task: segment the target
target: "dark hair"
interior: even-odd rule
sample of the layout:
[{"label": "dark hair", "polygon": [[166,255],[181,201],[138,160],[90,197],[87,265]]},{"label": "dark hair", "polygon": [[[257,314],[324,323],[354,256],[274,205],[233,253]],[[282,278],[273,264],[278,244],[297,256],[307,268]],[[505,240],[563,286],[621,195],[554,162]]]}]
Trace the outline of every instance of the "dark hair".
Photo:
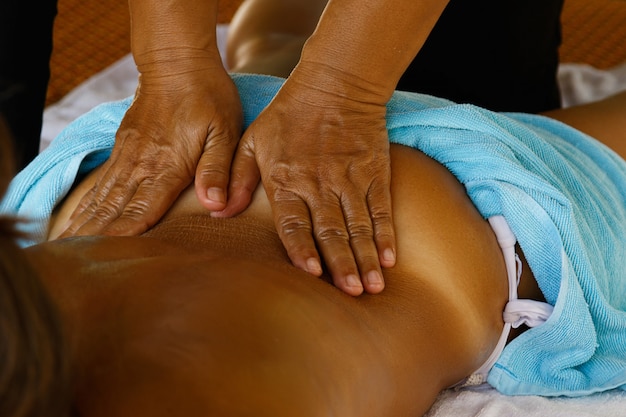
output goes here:
[{"label": "dark hair", "polygon": [[[16,220],[9,217],[0,215],[0,417],[69,416],[69,386],[68,367],[65,346],[58,314],[45,289],[34,269],[30,264],[25,253],[15,242],[19,235],[15,228]],[[14,162],[11,157],[11,147],[8,130],[0,114],[0,201],[5,192],[13,174]]]}]

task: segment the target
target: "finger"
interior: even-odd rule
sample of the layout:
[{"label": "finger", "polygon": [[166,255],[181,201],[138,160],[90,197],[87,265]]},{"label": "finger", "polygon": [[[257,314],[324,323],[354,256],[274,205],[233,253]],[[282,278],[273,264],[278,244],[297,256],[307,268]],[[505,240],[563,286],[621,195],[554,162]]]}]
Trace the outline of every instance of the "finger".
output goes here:
[{"label": "finger", "polygon": [[[72,229],[75,231],[71,234],[78,236],[83,236],[103,234],[106,229],[120,217],[134,196],[134,190],[129,192],[129,189],[119,184],[115,184],[104,198],[96,198],[73,222],[76,226]],[[130,235],[132,231],[120,231],[120,235]]]},{"label": "finger", "polygon": [[396,243],[394,223],[393,222],[390,183],[380,182],[376,182],[372,184],[367,195],[367,199],[374,235],[374,240],[377,248],[380,265],[387,268],[393,267],[396,262]]},{"label": "finger", "polygon": [[94,235],[101,234],[125,236],[136,235],[144,232],[161,218],[187,184],[182,179],[174,177],[170,179],[146,177],[141,181],[134,180],[130,174],[121,178],[129,178],[124,182],[114,175],[109,175],[110,170],[105,173],[102,181],[94,186],[83,198],[79,204],[81,210],[75,218],[71,220],[71,225],[60,237]]},{"label": "finger", "polygon": [[84,211],[88,211],[93,208],[93,204],[96,197],[97,191],[97,186],[95,185],[91,188],[84,194],[72,213],[69,218],[68,222],[74,222]]},{"label": "finger", "polygon": [[236,153],[233,162],[231,170],[231,177],[228,192],[228,200],[225,208],[221,211],[211,213],[212,217],[231,217],[237,215],[247,208],[258,185],[260,180],[260,174],[252,145],[248,143],[245,136],[243,137]]},{"label": "finger", "polygon": [[67,237],[76,235],[97,234],[103,231],[104,227],[120,215],[124,206],[130,199],[134,193],[137,186],[136,182],[130,179],[130,176],[118,177],[110,172],[114,170],[109,166],[104,172],[101,179],[97,180],[93,187],[82,197],[77,207],[70,217],[70,223],[60,237]]},{"label": "finger", "polygon": [[95,208],[94,199],[97,191],[95,187],[93,187],[84,195],[72,213],[58,238],[60,239],[68,237],[74,236],[79,228],[91,217],[93,216],[93,212]]},{"label": "finger", "polygon": [[293,193],[286,191],[280,191],[276,192],[270,187],[266,186],[266,190],[271,203],[276,227],[279,236],[283,244],[292,263],[297,267],[316,276],[320,276],[322,272],[321,262],[312,235],[312,228],[309,210],[305,202]]},{"label": "finger", "polygon": [[177,185],[173,185],[170,187],[162,187],[162,184],[157,184],[150,181],[145,181],[141,183],[136,192],[125,206],[122,212],[116,219],[105,226],[102,231],[105,235],[122,236],[131,236],[143,233],[159,221],[176,199],[184,187]]},{"label": "finger", "polygon": [[376,245],[374,241],[374,233],[373,228],[365,198],[360,197],[360,193],[356,193],[357,189],[353,189],[351,194],[344,193],[341,203],[346,226],[348,233],[351,251],[359,270],[362,284],[366,292],[374,294],[381,292],[384,288],[384,280],[380,264],[379,257]]},{"label": "finger", "polygon": [[205,143],[204,149],[197,166],[195,180],[195,188],[197,197],[202,205],[211,211],[219,211],[225,209],[227,202],[227,192],[233,155],[239,138],[239,131],[234,132],[228,130],[215,133],[215,128],[208,138]]},{"label": "finger", "polygon": [[[334,285],[352,296],[360,295],[364,289],[359,272],[352,246],[350,235],[348,231],[343,211],[338,198],[334,194],[332,198],[316,198],[311,201],[311,209],[313,224],[313,230],[316,242],[323,259],[332,277]],[[365,260],[367,250],[362,243],[359,247],[365,263],[369,265]]]}]

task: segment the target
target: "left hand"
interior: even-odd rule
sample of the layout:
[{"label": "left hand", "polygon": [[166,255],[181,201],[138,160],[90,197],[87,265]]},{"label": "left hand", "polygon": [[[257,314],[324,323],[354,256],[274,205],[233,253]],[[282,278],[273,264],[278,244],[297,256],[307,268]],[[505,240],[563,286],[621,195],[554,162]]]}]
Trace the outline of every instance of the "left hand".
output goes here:
[{"label": "left hand", "polygon": [[[112,235],[136,235],[145,232],[163,216],[183,190],[195,179],[195,188],[200,202],[209,210],[220,210],[224,208],[232,158],[241,134],[241,105],[236,87],[220,63],[212,69],[182,72],[182,76],[156,77],[157,83],[149,77],[143,77],[132,105],[126,113],[116,136],[116,141],[111,156],[105,163],[96,180],[94,187],[83,197],[61,237],[101,234]],[[217,199],[212,197],[208,190],[219,190]]]},{"label": "left hand", "polygon": [[272,207],[277,231],[294,265],[317,276],[322,274],[320,252],[336,286],[351,295],[359,295],[364,291],[375,294],[383,290],[384,282],[381,268],[395,265],[395,236],[392,219],[390,187],[390,159],[385,117],[386,105],[360,101],[325,91],[318,86],[294,82],[292,77],[284,85],[271,103],[244,133],[233,162],[228,204],[225,210],[212,215],[230,216],[242,211],[248,204],[260,176]]}]

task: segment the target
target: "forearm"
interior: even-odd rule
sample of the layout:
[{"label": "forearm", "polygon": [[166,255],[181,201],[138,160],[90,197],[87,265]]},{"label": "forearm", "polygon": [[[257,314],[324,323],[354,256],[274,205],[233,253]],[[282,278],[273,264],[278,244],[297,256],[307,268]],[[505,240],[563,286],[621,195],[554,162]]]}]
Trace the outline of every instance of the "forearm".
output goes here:
[{"label": "forearm", "polygon": [[217,22],[217,0],[161,0],[157,2],[150,0],[129,0],[129,6],[131,21],[131,47],[134,58],[140,73],[161,76],[181,74],[191,70],[221,63],[217,46],[215,27]]},{"label": "forearm", "polygon": [[[326,67],[324,73],[332,79],[320,82],[334,82],[333,76],[349,79],[360,89],[364,88],[369,92],[385,101],[390,97],[400,77],[422,46],[448,2],[443,0],[330,0],[321,18],[317,28],[304,47],[300,68],[301,73],[314,77],[319,67]],[[332,84],[329,88],[336,88]]]}]

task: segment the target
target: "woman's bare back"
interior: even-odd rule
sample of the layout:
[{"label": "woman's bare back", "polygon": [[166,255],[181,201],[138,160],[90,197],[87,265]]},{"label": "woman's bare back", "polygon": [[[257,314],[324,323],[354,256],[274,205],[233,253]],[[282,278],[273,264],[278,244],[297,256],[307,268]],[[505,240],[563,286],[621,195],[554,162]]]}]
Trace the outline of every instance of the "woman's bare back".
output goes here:
[{"label": "woman's bare back", "polygon": [[[85,237],[51,242],[29,249],[66,321],[74,348],[77,373],[78,407],[84,416],[113,415],[161,415],[174,406],[183,415],[244,415],[248,409],[256,416],[304,415],[302,410],[309,410],[311,416],[331,412],[344,416],[417,415],[426,411],[440,390],[460,380],[479,367],[494,348],[502,329],[502,312],[507,299],[507,279],[502,255],[490,226],[477,212],[460,184],[445,168],[416,150],[396,145],[392,147],[392,192],[398,243],[398,265],[384,271],[386,287],[382,294],[351,297],[332,286],[328,277],[317,278],[291,266],[274,228],[270,208],[260,188],[247,212],[233,219],[212,219],[197,203],[192,189],[186,191],[162,220],[142,237]],[[50,230],[56,234],[89,184],[88,179],[77,187],[58,212]]]}]

